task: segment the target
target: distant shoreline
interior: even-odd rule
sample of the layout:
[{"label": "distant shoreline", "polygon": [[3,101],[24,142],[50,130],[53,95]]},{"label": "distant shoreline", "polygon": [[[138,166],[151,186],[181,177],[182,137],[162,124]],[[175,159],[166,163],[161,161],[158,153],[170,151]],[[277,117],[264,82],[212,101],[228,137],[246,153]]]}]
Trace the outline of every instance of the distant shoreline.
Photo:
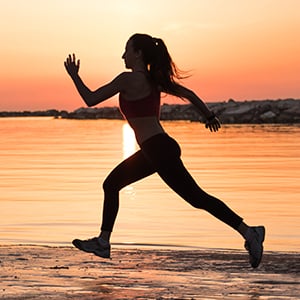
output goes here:
[{"label": "distant shoreline", "polygon": [[[263,124],[267,123],[280,124],[296,124],[300,123],[300,99],[259,100],[243,101],[236,101],[231,99],[225,102],[206,103],[212,109],[219,118],[223,124]],[[63,110],[61,111],[54,109],[42,111],[4,111],[0,112],[0,118],[11,117],[50,117],[68,119],[124,119],[118,108],[119,107],[103,107],[99,108],[80,108],[70,112]],[[171,120],[204,121],[204,119],[194,106],[190,104],[165,104],[161,106],[161,120]]]}]

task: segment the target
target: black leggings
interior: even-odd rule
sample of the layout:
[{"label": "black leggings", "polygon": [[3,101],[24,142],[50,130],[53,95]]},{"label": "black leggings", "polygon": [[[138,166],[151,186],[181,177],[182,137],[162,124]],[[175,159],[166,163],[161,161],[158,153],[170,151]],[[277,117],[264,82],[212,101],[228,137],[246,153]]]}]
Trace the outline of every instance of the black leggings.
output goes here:
[{"label": "black leggings", "polygon": [[122,188],[150,175],[157,172],[169,187],[195,208],[203,209],[210,213],[217,218],[237,230],[243,219],[236,214],[226,205],[218,199],[208,194],[200,188],[186,169],[180,158],[181,152],[180,148],[177,142],[166,134],[159,134],[152,137],[141,144],[141,149],[118,165],[108,176],[103,184],[104,194],[104,199],[103,216],[101,230],[111,232],[118,212],[119,204],[119,192]]}]

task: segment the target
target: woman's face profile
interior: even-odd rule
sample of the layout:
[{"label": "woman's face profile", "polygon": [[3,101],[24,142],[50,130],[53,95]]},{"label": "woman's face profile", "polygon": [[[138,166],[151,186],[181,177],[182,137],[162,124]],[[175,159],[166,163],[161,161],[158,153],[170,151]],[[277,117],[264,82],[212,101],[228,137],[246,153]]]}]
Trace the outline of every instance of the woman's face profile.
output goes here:
[{"label": "woman's face profile", "polygon": [[139,52],[134,51],[133,42],[130,38],[126,44],[125,51],[122,56],[122,60],[123,58],[125,63],[126,68],[131,69],[135,64],[140,55],[139,56]]}]

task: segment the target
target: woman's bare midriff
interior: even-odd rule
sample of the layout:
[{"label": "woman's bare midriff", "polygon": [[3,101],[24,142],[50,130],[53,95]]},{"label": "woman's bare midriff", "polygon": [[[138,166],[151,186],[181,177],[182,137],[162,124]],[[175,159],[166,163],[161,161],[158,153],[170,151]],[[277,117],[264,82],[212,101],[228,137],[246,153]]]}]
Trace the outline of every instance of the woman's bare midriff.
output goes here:
[{"label": "woman's bare midriff", "polygon": [[132,118],[128,119],[128,122],[130,126],[131,126],[135,133],[136,139],[139,145],[140,145],[145,141],[153,136],[161,133],[165,133],[165,132],[158,119],[156,116],[149,116],[151,117],[146,117]]}]

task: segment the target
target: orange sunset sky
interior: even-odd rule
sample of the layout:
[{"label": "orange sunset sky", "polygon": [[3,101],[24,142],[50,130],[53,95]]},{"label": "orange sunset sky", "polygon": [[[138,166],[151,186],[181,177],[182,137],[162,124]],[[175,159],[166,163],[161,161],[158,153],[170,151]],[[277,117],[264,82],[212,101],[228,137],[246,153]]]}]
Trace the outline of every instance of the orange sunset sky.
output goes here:
[{"label": "orange sunset sky", "polygon": [[[63,66],[63,62],[68,54],[75,52],[81,61],[80,75],[92,90],[105,83],[124,70],[124,64],[121,58],[127,38],[136,32],[148,33],[165,41],[174,60],[181,69],[190,70],[192,77],[186,80],[186,85],[196,91],[204,101],[226,101],[230,98],[237,100],[292,98],[300,98],[300,0],[126,0],[0,0],[1,54],[0,83],[0,110],[19,110],[60,109],[72,110],[84,106]],[[106,106],[117,103],[115,98],[104,103]]]}]

